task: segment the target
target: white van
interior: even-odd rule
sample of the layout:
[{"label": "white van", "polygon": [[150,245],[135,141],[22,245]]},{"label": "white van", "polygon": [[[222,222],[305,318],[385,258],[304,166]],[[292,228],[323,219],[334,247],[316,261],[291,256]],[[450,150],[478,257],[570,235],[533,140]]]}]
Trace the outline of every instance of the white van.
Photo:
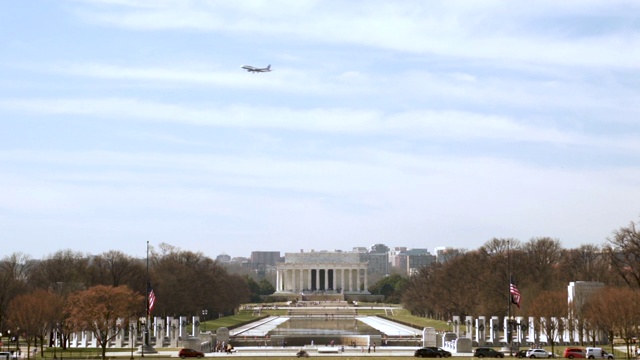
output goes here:
[{"label": "white van", "polygon": [[601,348],[593,347],[587,347],[586,350],[586,357],[589,359],[599,359],[597,358],[604,359],[613,360],[614,356],[613,355],[608,353]]},{"label": "white van", "polygon": [[0,360],[11,360],[12,358],[11,353],[9,352],[0,352]]}]

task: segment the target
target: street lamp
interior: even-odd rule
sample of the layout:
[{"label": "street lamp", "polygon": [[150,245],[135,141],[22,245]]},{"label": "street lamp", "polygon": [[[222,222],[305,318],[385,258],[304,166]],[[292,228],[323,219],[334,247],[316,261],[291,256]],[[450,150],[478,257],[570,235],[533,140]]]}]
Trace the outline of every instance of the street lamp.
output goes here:
[{"label": "street lamp", "polygon": [[204,309],[202,311],[203,319],[202,323],[203,327],[203,332],[206,332],[206,317],[208,313],[208,310]]}]

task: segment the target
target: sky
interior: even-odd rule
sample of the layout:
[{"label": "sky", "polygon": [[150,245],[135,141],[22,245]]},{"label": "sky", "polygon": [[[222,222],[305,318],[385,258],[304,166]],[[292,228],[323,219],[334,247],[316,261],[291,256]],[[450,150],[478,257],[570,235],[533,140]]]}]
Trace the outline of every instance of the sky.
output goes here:
[{"label": "sky", "polygon": [[[253,251],[345,250],[376,244],[432,249],[443,246],[476,249],[492,238],[514,238],[523,242],[540,237],[557,238],[564,248],[605,244],[615,230],[638,221],[640,206],[640,2],[608,0],[475,1],[303,0],[236,1],[170,0],[4,1],[0,11],[0,256],[20,252],[39,259],[65,249],[96,255],[111,250],[144,257],[148,241],[153,248],[163,243],[214,257],[221,253],[247,257]],[[273,69],[268,73],[249,73],[240,68],[245,64]]]}]

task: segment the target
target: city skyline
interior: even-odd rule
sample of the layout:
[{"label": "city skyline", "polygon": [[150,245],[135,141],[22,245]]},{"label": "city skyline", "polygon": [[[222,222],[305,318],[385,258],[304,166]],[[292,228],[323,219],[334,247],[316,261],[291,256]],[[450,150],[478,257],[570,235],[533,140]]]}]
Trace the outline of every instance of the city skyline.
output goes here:
[{"label": "city skyline", "polygon": [[[3,3],[0,63],[0,223],[3,236],[2,254],[21,252],[40,258],[65,248],[97,255],[109,249],[144,257],[146,240],[213,255],[225,252],[235,257],[262,248],[295,252],[302,248],[341,249],[345,243],[402,243],[414,249],[442,243],[455,248],[475,249],[492,238],[514,238],[523,242],[539,237],[557,238],[565,248],[604,244],[612,232],[640,219],[640,106],[637,101],[640,60],[640,3],[629,1],[544,1],[525,3],[490,0],[473,1],[285,1],[75,0],[38,3],[13,2]],[[270,72],[250,73],[240,66],[270,67]]]}]

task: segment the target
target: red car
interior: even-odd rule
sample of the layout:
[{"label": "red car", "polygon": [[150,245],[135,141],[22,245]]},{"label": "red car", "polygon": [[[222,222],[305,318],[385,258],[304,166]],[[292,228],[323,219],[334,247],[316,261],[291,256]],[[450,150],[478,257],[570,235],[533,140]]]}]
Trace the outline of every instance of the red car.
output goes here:
[{"label": "red car", "polygon": [[570,359],[579,358],[586,358],[586,353],[584,349],[580,348],[573,348],[569,347],[564,350],[564,352],[563,357],[566,358]]},{"label": "red car", "polygon": [[204,353],[203,352],[188,348],[184,348],[179,351],[179,352],[178,356],[183,359],[189,357],[193,357],[200,358],[204,357]]}]

